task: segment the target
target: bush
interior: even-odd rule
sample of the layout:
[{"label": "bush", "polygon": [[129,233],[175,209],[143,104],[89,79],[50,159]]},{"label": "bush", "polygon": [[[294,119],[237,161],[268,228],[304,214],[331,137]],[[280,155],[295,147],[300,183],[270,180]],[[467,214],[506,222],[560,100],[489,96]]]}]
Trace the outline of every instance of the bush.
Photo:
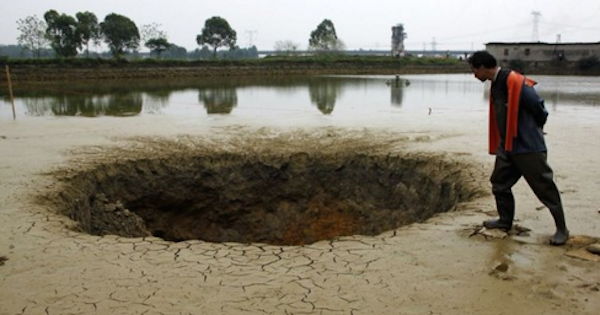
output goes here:
[{"label": "bush", "polygon": [[527,67],[527,63],[522,60],[518,59],[514,59],[516,60],[511,60],[509,63],[509,68],[510,68],[520,73],[525,73],[525,71]]},{"label": "bush", "polygon": [[585,71],[592,70],[600,68],[600,61],[597,56],[594,55],[592,56],[580,59],[577,63],[577,67],[581,70]]}]

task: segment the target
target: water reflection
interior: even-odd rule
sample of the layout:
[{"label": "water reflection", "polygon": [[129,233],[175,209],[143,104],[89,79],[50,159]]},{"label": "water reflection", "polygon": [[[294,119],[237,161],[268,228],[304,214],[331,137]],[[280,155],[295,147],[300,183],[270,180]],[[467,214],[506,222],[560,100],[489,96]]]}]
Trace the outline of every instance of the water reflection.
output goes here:
[{"label": "water reflection", "polygon": [[339,81],[327,80],[322,81],[311,81],[308,86],[311,102],[316,105],[319,110],[325,115],[330,114],[333,112],[338,95],[341,94],[342,89],[342,85]]},{"label": "water reflection", "polygon": [[[554,111],[560,106],[590,106],[594,107],[600,104],[600,89],[597,88],[600,84],[600,77],[570,76],[531,76],[537,83],[535,87],[541,97],[545,100],[545,104],[547,108]],[[489,86],[487,83],[482,97],[487,100],[489,93]]]},{"label": "water reflection", "polygon": [[543,76],[538,79],[536,87],[542,97],[546,99],[546,106],[552,109],[556,110],[558,106],[562,106],[564,103],[591,106],[595,106],[600,104],[600,89],[597,88],[600,84],[600,77],[552,76]]},{"label": "water reflection", "polygon": [[233,109],[237,104],[238,101],[236,89],[223,87],[224,88],[219,88],[200,90],[198,98],[200,102],[204,104],[207,114],[227,114],[231,113]]},{"label": "water reflection", "polygon": [[23,101],[29,115],[36,116],[43,116],[51,114],[58,116],[81,116],[86,117],[109,116],[117,116],[121,117],[128,116],[133,116],[142,112],[143,104],[141,93],[124,93],[122,94],[114,94],[103,96],[65,96],[24,98]]},{"label": "water reflection", "polygon": [[410,81],[408,79],[404,79],[397,75],[394,79],[386,82],[387,85],[390,86],[391,96],[391,102],[392,106],[400,107],[402,104],[404,87],[410,85]]},{"label": "water reflection", "polygon": [[[130,80],[93,82],[89,81],[60,83],[26,84],[15,84],[13,88],[19,116],[80,116],[87,117],[110,116],[176,115],[195,116],[236,113],[243,116],[282,119],[286,114],[291,117],[298,113],[335,117],[378,117],[408,111],[420,111],[426,113],[429,107],[436,112],[440,110],[480,110],[486,108],[488,86],[479,82],[469,74],[450,75],[357,76],[276,76],[143,80]],[[588,106],[600,103],[600,91],[596,88],[600,82],[599,77],[565,77],[537,76],[537,89],[546,100],[549,108],[570,105]],[[0,105],[11,106],[6,89],[0,88]],[[0,118],[11,117],[0,109]]]}]

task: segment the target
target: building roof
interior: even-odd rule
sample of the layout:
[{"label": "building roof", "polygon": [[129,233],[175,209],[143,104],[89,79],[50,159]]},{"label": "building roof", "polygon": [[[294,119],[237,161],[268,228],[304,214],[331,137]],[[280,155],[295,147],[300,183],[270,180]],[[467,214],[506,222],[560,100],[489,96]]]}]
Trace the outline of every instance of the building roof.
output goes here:
[{"label": "building roof", "polygon": [[584,42],[562,43],[556,43],[534,42],[490,42],[485,44],[486,45],[497,45],[501,46],[503,45],[507,46],[522,45],[543,45],[552,46],[561,45],[565,46],[570,45],[579,45],[577,46],[586,45],[600,45],[600,42]]}]

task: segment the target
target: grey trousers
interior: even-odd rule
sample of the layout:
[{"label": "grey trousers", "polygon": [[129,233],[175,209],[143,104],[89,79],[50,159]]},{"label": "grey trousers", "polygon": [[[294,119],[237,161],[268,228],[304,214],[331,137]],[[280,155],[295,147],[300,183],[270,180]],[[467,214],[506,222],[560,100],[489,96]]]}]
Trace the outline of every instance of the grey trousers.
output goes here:
[{"label": "grey trousers", "polygon": [[560,194],[553,178],[553,172],[547,161],[547,153],[543,152],[516,154],[508,154],[503,150],[498,150],[496,157],[494,169],[490,180],[492,184],[492,191],[496,200],[497,209],[501,222],[512,226],[515,213],[515,200],[512,192],[512,188],[522,176],[524,177],[536,196],[550,211],[554,219],[557,229],[566,229],[565,219]]}]

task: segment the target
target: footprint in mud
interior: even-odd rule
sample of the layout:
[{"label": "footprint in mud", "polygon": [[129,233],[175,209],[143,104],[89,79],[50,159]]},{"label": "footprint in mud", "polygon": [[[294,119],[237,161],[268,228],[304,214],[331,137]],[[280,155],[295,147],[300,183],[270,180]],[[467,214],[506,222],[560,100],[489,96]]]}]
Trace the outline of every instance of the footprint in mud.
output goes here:
[{"label": "footprint in mud", "polygon": [[506,232],[502,230],[496,229],[487,229],[482,226],[484,225],[477,225],[472,228],[467,229],[467,231],[470,231],[469,237],[480,235],[481,236],[488,240],[493,239],[502,239],[506,238],[510,236],[518,236],[525,237],[530,236],[531,229],[523,226],[518,225],[514,225],[512,229]]}]

